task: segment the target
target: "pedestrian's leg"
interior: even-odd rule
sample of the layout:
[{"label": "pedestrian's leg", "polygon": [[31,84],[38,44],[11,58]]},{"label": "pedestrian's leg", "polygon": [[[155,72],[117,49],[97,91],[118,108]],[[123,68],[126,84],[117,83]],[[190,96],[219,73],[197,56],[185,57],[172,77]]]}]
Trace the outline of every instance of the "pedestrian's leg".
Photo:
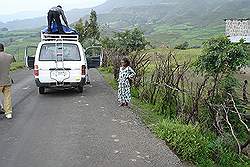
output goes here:
[{"label": "pedestrian's leg", "polygon": [[86,76],[86,84],[89,85],[90,85],[90,79],[88,73]]},{"label": "pedestrian's leg", "polygon": [[58,28],[59,34],[64,34],[64,33],[61,21],[60,16],[60,14],[55,14],[54,17],[56,23]]},{"label": "pedestrian's leg", "polygon": [[51,33],[51,27],[53,19],[53,16],[51,12],[49,12],[47,17],[48,23],[48,33]]},{"label": "pedestrian's leg", "polygon": [[3,92],[4,96],[4,108],[5,114],[7,118],[12,118],[12,105],[11,90],[11,86],[4,86]]},{"label": "pedestrian's leg", "polygon": [[[3,110],[4,110],[3,107],[1,100],[0,101],[0,114],[5,114]],[[3,92],[3,86],[0,86],[0,94],[4,93]]]}]

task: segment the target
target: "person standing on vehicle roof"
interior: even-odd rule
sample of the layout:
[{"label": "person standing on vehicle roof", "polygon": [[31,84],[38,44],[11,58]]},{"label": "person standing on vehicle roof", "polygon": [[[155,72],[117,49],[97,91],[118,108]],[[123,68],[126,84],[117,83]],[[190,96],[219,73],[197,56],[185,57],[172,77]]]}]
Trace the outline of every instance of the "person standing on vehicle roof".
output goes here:
[{"label": "person standing on vehicle roof", "polygon": [[53,7],[49,10],[48,15],[48,33],[51,33],[52,32],[51,28],[52,24],[52,22],[55,22],[57,25],[59,33],[60,34],[64,33],[61,21],[60,16],[62,16],[62,18],[67,27],[69,27],[68,24],[67,18],[66,17],[62,8],[62,6],[58,5],[57,7]]},{"label": "person standing on vehicle roof", "polygon": [[6,117],[6,118],[11,119],[12,117],[12,106],[11,93],[11,89],[12,81],[10,77],[10,67],[11,63],[15,61],[15,60],[14,56],[11,55],[4,52],[4,45],[0,43],[0,93],[3,93],[4,97],[4,99],[3,110]]}]

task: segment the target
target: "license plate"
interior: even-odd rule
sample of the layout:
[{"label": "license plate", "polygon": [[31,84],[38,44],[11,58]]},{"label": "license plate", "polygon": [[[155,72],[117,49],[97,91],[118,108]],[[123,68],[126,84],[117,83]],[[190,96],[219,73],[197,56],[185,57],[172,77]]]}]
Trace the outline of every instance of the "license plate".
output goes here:
[{"label": "license plate", "polygon": [[60,76],[65,76],[65,72],[63,71],[52,71],[52,73],[51,73],[53,77],[60,77],[58,76],[62,77]]},{"label": "license plate", "polygon": [[59,76],[63,76],[61,75],[65,76],[66,75],[65,72],[61,71],[58,71],[57,74]]},{"label": "license plate", "polygon": [[51,78],[59,82],[62,82],[68,78],[69,78],[69,72],[67,71],[52,71],[51,74]]}]

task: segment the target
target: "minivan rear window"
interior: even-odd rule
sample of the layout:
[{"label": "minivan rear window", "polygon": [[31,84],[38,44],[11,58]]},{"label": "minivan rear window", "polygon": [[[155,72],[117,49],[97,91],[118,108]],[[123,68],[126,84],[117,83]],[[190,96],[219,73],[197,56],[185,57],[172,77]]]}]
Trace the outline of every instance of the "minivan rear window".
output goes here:
[{"label": "minivan rear window", "polygon": [[39,59],[41,61],[62,61],[63,58],[63,61],[80,61],[81,59],[79,49],[77,45],[75,44],[70,44],[60,43],[54,44],[56,43],[52,43],[48,44],[43,44],[41,48]]}]

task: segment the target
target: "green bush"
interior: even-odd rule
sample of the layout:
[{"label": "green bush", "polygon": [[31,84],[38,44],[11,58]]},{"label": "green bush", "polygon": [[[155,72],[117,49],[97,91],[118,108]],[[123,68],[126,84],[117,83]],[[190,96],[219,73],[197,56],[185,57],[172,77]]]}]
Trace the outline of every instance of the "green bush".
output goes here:
[{"label": "green bush", "polygon": [[187,41],[183,43],[175,46],[175,49],[185,50],[188,49],[189,45],[189,43]]},{"label": "green bush", "polygon": [[189,161],[193,162],[199,166],[209,167],[216,166],[231,167],[229,166],[237,167],[241,167],[250,165],[249,161],[243,157],[238,155],[225,146],[223,142],[217,138],[214,134],[202,131],[200,127],[191,125],[187,125],[183,124],[178,121],[175,121],[164,119],[157,124],[154,129],[155,132],[159,137],[167,142],[169,146],[171,146],[183,160]]},{"label": "green bush", "polygon": [[189,160],[196,161],[196,159],[200,156],[204,156],[210,154],[210,151],[208,147],[204,147],[202,146],[207,146],[209,145],[209,141],[211,141],[211,135],[205,136],[201,135],[199,127],[195,127],[191,125],[184,125],[180,123],[167,120],[163,120],[156,126],[155,130],[158,135],[161,139],[163,139],[172,146],[174,150],[176,150],[179,155],[181,155],[182,159],[185,160]]},{"label": "green bush", "polygon": [[109,67],[102,67],[98,69],[103,73],[108,74],[112,73],[113,69],[110,65]]},{"label": "green bush", "polygon": [[16,71],[16,70],[24,68],[24,62],[16,62],[12,63],[10,70],[12,71]]}]

